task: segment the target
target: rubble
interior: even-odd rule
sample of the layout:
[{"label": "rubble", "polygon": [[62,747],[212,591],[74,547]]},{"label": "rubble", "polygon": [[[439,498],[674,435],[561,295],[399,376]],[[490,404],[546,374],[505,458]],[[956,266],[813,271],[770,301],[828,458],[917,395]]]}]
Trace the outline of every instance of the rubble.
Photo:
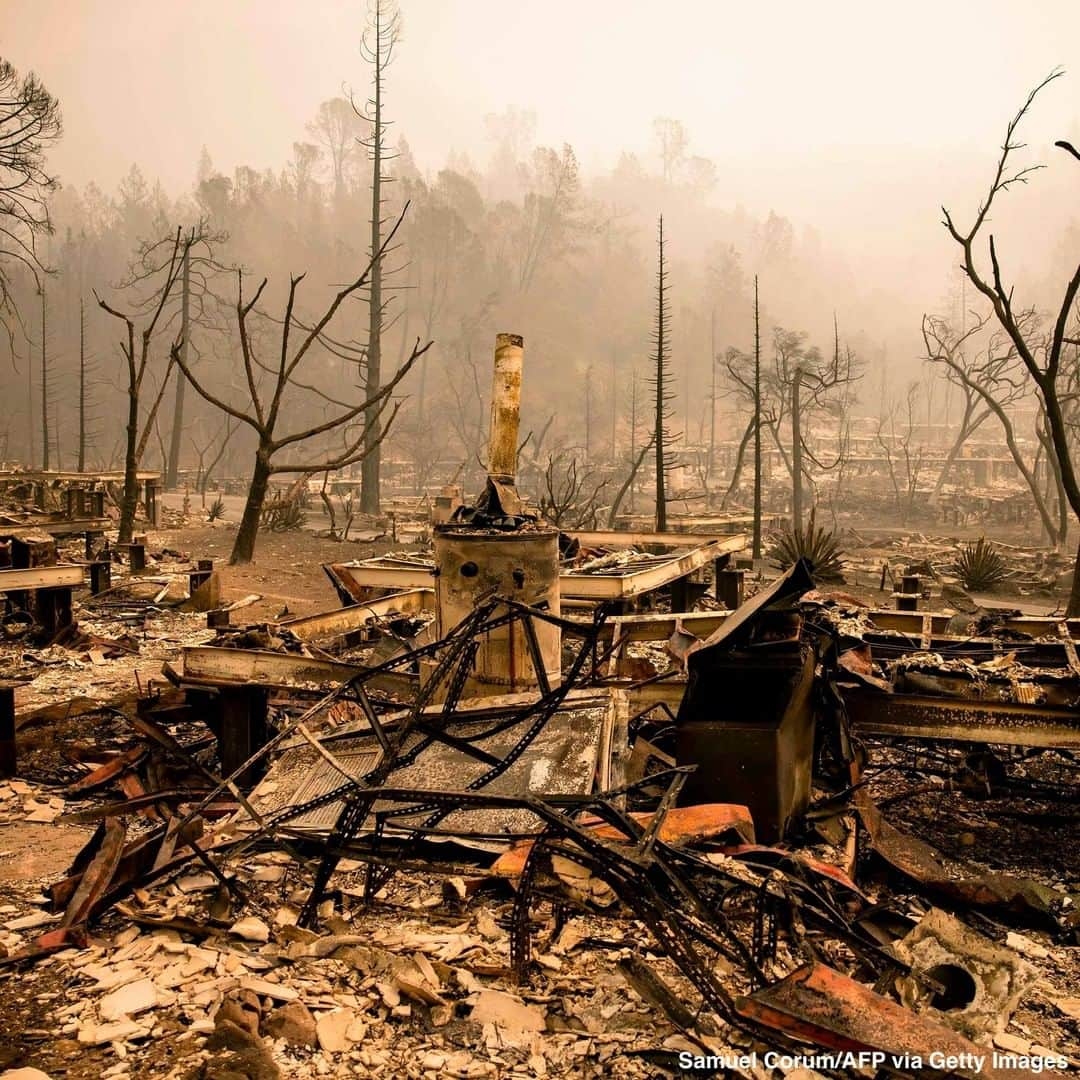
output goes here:
[{"label": "rubble", "polygon": [[[117,584],[72,602],[76,633],[44,647],[8,643],[9,672],[34,664],[16,712],[20,776],[0,781],[0,982],[27,1022],[0,1068],[75,1075],[193,1077],[673,1075],[681,1053],[753,1060],[731,1071],[762,1078],[853,1075],[832,1053],[951,1054],[953,1076],[1033,1075],[1032,1057],[1077,1067],[1080,1002],[1073,946],[1080,940],[1079,878],[1068,870],[1080,702],[1075,626],[1051,617],[929,610],[921,591],[914,611],[871,607],[854,595],[819,592],[805,562],[729,606],[741,537],[556,535],[534,520],[504,468],[473,507],[458,499],[435,529],[434,560],[411,553],[326,565],[345,607],[301,615],[252,615],[258,593],[213,597],[212,628],[195,594],[215,591],[207,566],[150,548],[151,574],[116,561]],[[1050,864],[999,865],[1009,830],[1052,834]],[[8,876],[7,836],[31,827],[56,840],[51,852],[18,853],[19,875]],[[936,584],[945,546],[930,541],[904,549]],[[1014,1068],[971,1064],[993,1048],[1026,1059]],[[783,1069],[762,1064],[769,1052],[791,1059]],[[499,544],[514,557],[474,556]]]}]

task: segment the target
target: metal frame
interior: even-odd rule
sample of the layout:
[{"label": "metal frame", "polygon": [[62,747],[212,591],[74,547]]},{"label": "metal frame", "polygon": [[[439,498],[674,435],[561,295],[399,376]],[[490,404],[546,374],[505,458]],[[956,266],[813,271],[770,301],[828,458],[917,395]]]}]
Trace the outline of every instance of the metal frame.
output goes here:
[{"label": "metal frame", "polygon": [[853,730],[860,734],[903,736],[930,739],[988,742],[1009,745],[1080,750],[1080,714],[1073,710],[1006,702],[910,694],[886,693],[862,687],[851,687],[841,691]]},{"label": "metal frame", "polygon": [[[326,660],[290,653],[205,646],[193,646],[183,648],[182,684],[215,688],[222,685],[259,685],[277,689],[311,690],[324,691],[326,687],[344,684],[368,671],[363,665]],[[399,693],[414,693],[417,685],[416,677],[395,671],[377,676],[372,683],[373,688]]]},{"label": "metal frame", "polygon": [[434,608],[435,592],[429,588],[412,588],[373,600],[325,612],[283,620],[275,624],[280,629],[289,631],[302,641],[309,641],[321,637],[345,634],[363,628],[370,619],[384,617],[392,612],[411,613]]},{"label": "metal frame", "polygon": [[81,587],[84,581],[85,569],[82,565],[70,564],[57,564],[59,565],[34,567],[23,569],[0,569],[0,593],[38,589]]},{"label": "metal frame", "polygon": [[[692,537],[694,544],[693,550],[657,565],[637,570],[628,568],[620,572],[592,574],[569,570],[559,574],[560,595],[565,599],[597,601],[630,599],[656,590],[746,547],[746,538],[743,533],[701,543],[700,537]],[[428,588],[434,577],[435,567],[388,565],[378,559],[354,564],[334,564],[335,573],[346,570],[352,582],[358,587],[391,588],[406,590]],[[612,546],[629,546],[633,543],[632,534],[610,533]]]}]

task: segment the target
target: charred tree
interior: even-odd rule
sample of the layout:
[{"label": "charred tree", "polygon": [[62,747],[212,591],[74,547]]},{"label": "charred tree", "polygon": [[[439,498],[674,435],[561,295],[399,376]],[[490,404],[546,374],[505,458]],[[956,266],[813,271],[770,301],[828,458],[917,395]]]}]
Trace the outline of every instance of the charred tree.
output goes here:
[{"label": "charred tree", "polygon": [[[252,429],[256,437],[256,450],[245,508],[230,558],[232,564],[249,563],[253,557],[263,509],[273,475],[311,476],[364,461],[373,448],[365,418],[374,414],[381,440],[387,436],[401,404],[395,403],[385,424],[381,423],[394,389],[431,345],[416,341],[408,358],[377,392],[356,404],[345,403],[299,380],[300,364],[314,355],[315,345],[337,352],[341,346],[327,335],[343,304],[368,285],[373,268],[391,242],[407,210],[408,204],[360,276],[340,290],[315,322],[307,325],[295,315],[297,291],[305,275],[291,277],[284,315],[280,322],[280,338],[277,363],[269,364],[259,360],[254,351],[248,322],[268,281],[264,278],[250,300],[244,300],[242,271],[237,271],[238,285],[236,316],[249,400],[245,407],[230,404],[211,391],[196,377],[183,356],[179,341],[172,347],[172,357],[203,399]],[[289,410],[285,398],[290,388],[312,392],[341,411],[320,423],[283,434],[278,425]],[[312,460],[279,461],[280,452],[336,432],[343,434],[343,445]],[[269,394],[259,391],[259,373],[270,376]],[[357,435],[348,427],[362,415],[365,419]],[[289,340],[294,329],[301,332],[300,344],[294,347]]]},{"label": "charred tree", "polygon": [[[934,317],[924,316],[922,330],[927,359],[931,362],[942,364],[961,387],[966,401],[960,436],[975,429],[978,416],[994,415],[1000,424],[1010,455],[1032,496],[1044,530],[1052,546],[1065,541],[1065,534],[1056,524],[1038,480],[1036,469],[1027,460],[1019,444],[1009,408],[1023,397],[1027,388],[1013,347],[999,335],[991,335],[984,349],[969,355],[964,347],[987,326],[989,319],[981,319],[959,336],[955,335],[945,321]],[[1053,473],[1055,460],[1052,442],[1042,443],[1048,454],[1047,461]],[[945,465],[954,461],[962,442],[959,436]],[[973,419],[968,414],[980,400],[986,409]]]},{"label": "charred tree", "polygon": [[666,474],[670,466],[669,446],[675,436],[669,430],[668,421],[673,414],[671,407],[674,395],[671,390],[673,378],[670,368],[670,306],[662,215],[658,223],[656,294],[656,303],[652,341],[654,350],[652,355],[653,373],[651,378],[654,400],[653,439],[655,454],[656,493],[655,498],[655,527],[658,532],[665,531],[667,526]]},{"label": "charred tree", "polygon": [[[174,396],[173,414],[169,448],[165,471],[164,486],[168,489],[176,488],[183,424],[185,390],[187,381],[181,369],[177,375]],[[182,311],[181,320],[181,347],[186,362],[188,359],[188,348],[190,337],[190,268],[191,248],[195,237],[192,231],[183,249],[183,266],[181,278]]]},{"label": "charred tree", "polygon": [[0,58],[0,316],[13,355],[15,326],[21,325],[12,290],[12,271],[27,270],[39,289],[48,271],[37,251],[37,240],[52,233],[48,201],[58,182],[45,170],[45,153],[61,134],[62,126],[59,104],[34,73],[20,77],[14,66]]},{"label": "charred tree", "polygon": [[47,472],[50,468],[49,387],[49,365],[47,353],[47,304],[45,288],[43,284],[40,290],[41,337],[40,346],[40,383],[41,405],[42,466]]},{"label": "charred tree", "polygon": [[357,113],[370,124],[370,135],[361,142],[368,148],[372,163],[372,177],[369,250],[371,262],[370,280],[368,284],[368,337],[365,364],[364,396],[373,403],[365,414],[364,427],[365,453],[361,461],[361,509],[364,514],[380,513],[380,481],[382,433],[380,429],[382,346],[384,323],[383,280],[385,245],[383,241],[383,184],[390,180],[382,173],[388,156],[385,145],[387,122],[383,116],[385,71],[391,61],[400,30],[400,15],[388,0],[373,0],[369,28],[362,41],[362,53],[372,66],[372,95],[363,111]]},{"label": "charred tree", "polygon": [[153,342],[167,304],[177,284],[181,270],[183,240],[178,228],[172,240],[168,259],[162,267],[146,321],[137,343],[135,320],[140,315],[121,312],[95,294],[101,308],[124,324],[126,334],[120,345],[126,368],[127,415],[125,429],[124,479],[118,535],[118,543],[130,543],[137,510],[139,492],[138,467],[149,440],[173,365],[171,361],[166,366],[145,418],[141,416],[143,395],[151,365]]},{"label": "charred tree", "polygon": [[[1080,522],[1080,483],[1070,443],[1072,434],[1067,416],[1071,404],[1068,365],[1064,363],[1066,346],[1074,346],[1079,333],[1074,329],[1078,318],[1076,307],[1080,283],[1080,261],[1066,283],[1050,332],[1043,330],[1032,309],[1018,309],[1014,304],[1014,288],[1005,284],[997,247],[992,233],[988,236],[989,275],[976,264],[975,246],[987,222],[995,198],[1016,184],[1025,183],[1039,166],[1025,166],[1012,171],[1011,156],[1024,145],[1016,140],[1017,130],[1039,92],[1062,74],[1056,70],[1033,90],[1008,125],[990,188],[978,207],[970,227],[959,228],[948,210],[943,208],[944,226],[961,249],[964,271],[968,279],[991,306],[995,318],[1016,350],[1025,372],[1040,400],[1052,451],[1052,461],[1074,518]],[[1080,545],[1078,547],[1067,613],[1070,618],[1080,616]]]},{"label": "charred tree", "polygon": [[756,561],[762,558],[762,472],[761,427],[762,418],[760,325],[758,279],[755,274],[754,283],[754,373],[753,406],[754,462],[752,557]]},{"label": "charred tree", "polygon": [[80,296],[79,364],[78,442],[77,459],[77,471],[81,473],[85,471],[86,464],[87,420],[87,400],[86,389],[87,363],[85,343],[85,302]]}]

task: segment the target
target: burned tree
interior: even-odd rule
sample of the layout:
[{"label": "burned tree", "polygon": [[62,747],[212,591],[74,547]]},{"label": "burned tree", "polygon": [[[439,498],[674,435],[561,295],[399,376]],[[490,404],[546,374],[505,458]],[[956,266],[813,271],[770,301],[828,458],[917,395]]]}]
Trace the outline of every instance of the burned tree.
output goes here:
[{"label": "burned tree", "polygon": [[[125,313],[112,306],[95,293],[99,307],[125,324],[126,334],[120,345],[126,368],[127,418],[125,433],[124,479],[118,535],[119,544],[130,543],[138,502],[138,466],[146,449],[173,365],[168,362],[145,418],[141,418],[144,385],[151,365],[153,340],[181,273],[184,242],[178,228],[171,241],[167,258],[151,278],[156,286],[148,301],[132,314]],[[135,321],[148,304],[149,311],[137,344]]]},{"label": "burned tree", "polygon": [[50,470],[50,435],[49,416],[53,402],[49,388],[49,378],[51,363],[48,351],[47,299],[44,282],[39,290],[40,302],[40,388],[41,410],[41,432],[43,452],[42,466],[45,471]]},{"label": "burned tree", "polygon": [[884,456],[893,492],[897,513],[908,518],[914,513],[918,485],[925,463],[924,446],[915,442],[916,421],[915,416],[919,392],[919,385],[913,381],[908,384],[902,403],[887,393],[883,377],[880,407],[875,438]]},{"label": "burned tree", "polygon": [[387,122],[383,115],[383,97],[385,70],[390,63],[400,32],[400,14],[388,0],[373,0],[369,26],[361,45],[364,57],[372,66],[372,94],[363,110],[354,108],[359,116],[371,124],[370,136],[359,141],[368,149],[372,162],[372,182],[369,254],[372,262],[368,290],[368,338],[365,362],[365,395],[371,403],[364,417],[365,452],[361,462],[361,508],[364,513],[377,514],[380,508],[380,446],[383,435],[379,425],[381,377],[382,338],[385,314],[382,293],[384,267],[382,261],[386,246],[383,240],[383,183],[390,181],[383,171],[387,155],[385,144]]},{"label": "burned tree", "polygon": [[579,455],[574,448],[558,448],[548,454],[542,473],[542,489],[539,496],[539,511],[546,520],[557,527],[574,529],[595,528],[601,508],[599,500],[608,482],[607,478],[598,478],[590,475],[587,456],[579,465]]},{"label": "burned tree", "polygon": [[671,404],[673,397],[671,390],[673,379],[670,369],[670,307],[664,246],[663,218],[661,214],[658,224],[658,253],[655,318],[652,339],[654,350],[652,358],[653,372],[651,378],[654,400],[653,440],[655,453],[656,494],[655,499],[655,527],[658,532],[665,530],[667,525],[666,473],[670,466],[669,446],[675,436],[669,430],[667,422],[673,414]]},{"label": "burned tree", "polygon": [[613,530],[616,526],[619,510],[628,491],[632,491],[633,485],[639,471],[655,440],[655,433],[654,431],[631,462],[629,470],[612,503],[607,516],[607,528]]},{"label": "burned tree", "polygon": [[[180,257],[181,265],[178,283],[165,298],[166,310],[160,325],[161,331],[170,331],[179,323],[179,334],[185,359],[190,365],[189,350],[197,351],[192,328],[197,325],[205,329],[223,329],[217,324],[218,310],[213,279],[228,271],[215,257],[216,249],[228,239],[226,233],[212,229],[207,218],[201,218],[184,232]],[[134,288],[161,280],[173,256],[173,236],[141,243],[124,284]],[[174,394],[168,452],[163,454],[166,488],[174,488],[176,484],[184,422],[184,413],[187,381],[178,369]],[[158,295],[152,291],[146,304],[155,304]]]},{"label": "burned tree", "polygon": [[0,59],[0,305],[10,345],[13,341],[13,325],[19,319],[12,294],[12,268],[20,266],[28,271],[39,288],[46,270],[37,250],[38,237],[52,233],[47,197],[58,187],[56,179],[44,169],[45,151],[60,137],[62,126],[59,104],[34,73],[21,77],[9,62]]},{"label": "burned tree", "polygon": [[1008,409],[1026,395],[1029,389],[1016,351],[1003,333],[991,334],[983,348],[969,348],[988,325],[989,317],[981,319],[959,335],[944,319],[924,315],[922,330],[927,359],[932,363],[943,365],[951,379],[961,388],[965,403],[958,435],[947,457],[935,489],[935,496],[940,489],[964,442],[985,419],[992,415],[998,420],[1011,457],[1031,494],[1044,529],[1052,544],[1065,541],[1064,532],[1059,533],[1040,486],[1033,463],[1029,463],[1018,443],[1014,423]]},{"label": "burned tree", "polygon": [[[244,299],[242,271],[237,271],[238,287],[236,318],[249,402],[247,408],[228,403],[205,386],[184,358],[180,342],[173,344],[172,358],[204,399],[255,432],[257,444],[245,508],[230,558],[232,565],[252,561],[262,513],[273,475],[310,476],[362,462],[391,428],[400,404],[394,405],[385,423],[381,422],[395,388],[431,344],[416,343],[391,380],[356,405],[343,402],[299,381],[299,368],[317,345],[338,352],[342,346],[327,335],[344,302],[362,290],[400,225],[408,205],[360,275],[338,291],[319,319],[305,324],[295,313],[297,292],[306,275],[291,276],[284,315],[280,322],[280,340],[277,363],[265,363],[256,356],[248,322],[268,282],[264,278],[249,301]],[[325,402],[342,410],[327,420],[283,434],[277,429],[287,410],[285,398],[290,388],[313,392]],[[280,452],[335,432],[343,436],[342,446],[313,461],[275,460]],[[371,415],[378,426],[378,441],[372,444],[367,418]],[[300,346],[293,348],[289,340],[294,329],[302,333]],[[269,392],[260,393],[261,375],[269,376]],[[365,420],[355,435],[349,426],[362,415]]]},{"label": "burned tree", "polygon": [[90,380],[95,372],[94,355],[87,352],[85,302],[80,296],[79,315],[79,367],[77,471],[84,472],[86,468],[88,446],[92,441],[94,433],[91,426],[95,418],[93,410],[95,406],[89,394]]},{"label": "burned tree", "polygon": [[753,516],[752,557],[755,561],[762,557],[762,461],[761,434],[762,412],[761,383],[760,319],[759,302],[758,275],[754,277],[754,369],[753,394],[754,471]]},{"label": "burned tree", "polygon": [[[994,235],[988,235],[989,274],[976,264],[976,247],[996,197],[1016,184],[1025,183],[1040,165],[1011,168],[1012,155],[1025,145],[1016,140],[1017,130],[1039,92],[1062,73],[1055,71],[1034,88],[1007,126],[1005,138],[989,190],[978,207],[970,227],[958,227],[949,211],[943,207],[944,225],[961,250],[963,270],[969,280],[990,305],[994,316],[1016,351],[1026,375],[1041,402],[1052,460],[1064,495],[1075,518],[1080,522],[1080,480],[1073,460],[1072,431],[1067,417],[1070,377],[1077,364],[1077,352],[1080,348],[1080,330],[1075,329],[1078,318],[1076,307],[1080,281],[1080,261],[1066,284],[1051,329],[1047,330],[1033,308],[1016,308],[1013,288],[1005,284]],[[1067,613],[1071,617],[1080,615],[1080,546],[1078,550]]]}]

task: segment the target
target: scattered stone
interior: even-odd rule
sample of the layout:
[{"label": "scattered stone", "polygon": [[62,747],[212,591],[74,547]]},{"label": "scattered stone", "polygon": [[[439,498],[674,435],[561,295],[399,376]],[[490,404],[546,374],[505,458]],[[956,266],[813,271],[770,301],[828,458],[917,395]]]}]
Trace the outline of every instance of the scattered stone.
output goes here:
[{"label": "scattered stone", "polygon": [[4,924],[5,929],[12,931],[17,931],[35,928],[59,921],[61,915],[52,915],[39,911],[9,921]]},{"label": "scattered stone", "polygon": [[1047,959],[1052,955],[1049,950],[1037,942],[1025,936],[1015,932],[1009,932],[1006,937],[1005,943],[1007,947],[1012,949],[1031,959]]},{"label": "scattered stone", "polygon": [[492,940],[496,940],[506,935],[505,932],[500,928],[491,914],[486,909],[482,909],[477,913],[476,922],[477,930],[485,939]]},{"label": "scattered stone", "polygon": [[156,1007],[159,1002],[158,994],[153,981],[148,978],[142,978],[124,985],[106,995],[99,1003],[99,1012],[103,1020],[114,1021],[129,1017]]},{"label": "scattered stone", "polygon": [[214,1018],[215,1027],[229,1021],[253,1036],[258,1036],[261,1009],[258,997],[249,990],[236,990],[224,999]]},{"label": "scattered stone", "polygon": [[77,1035],[78,1042],[93,1045],[99,1045],[107,1043],[121,1042],[127,1039],[148,1035],[148,1030],[138,1024],[128,1020],[120,1020],[115,1022],[97,1025],[90,1023],[80,1028]]},{"label": "scattered stone", "polygon": [[252,942],[265,943],[269,941],[270,932],[267,924],[257,917],[246,917],[235,922],[230,928],[229,932],[233,935]]},{"label": "scattered stone", "polygon": [[1060,1012],[1072,1019],[1080,1020],[1080,998],[1061,998],[1053,1000],[1053,1003]]},{"label": "scattered stone", "polygon": [[182,876],[176,882],[177,887],[185,894],[201,891],[205,891],[217,888],[218,880],[212,873],[204,873]]},{"label": "scattered stone", "polygon": [[263,1025],[264,1033],[274,1039],[284,1039],[287,1044],[294,1046],[316,1046],[318,1042],[316,1021],[309,1009],[301,1001],[292,1001],[276,1008],[270,1013]]},{"label": "scattered stone", "polygon": [[1029,1054],[1031,1050],[1031,1043],[1024,1039],[1010,1034],[1006,1032],[995,1034],[993,1041],[995,1046],[1008,1053],[1023,1054]]},{"label": "scattered stone", "polygon": [[299,996],[298,991],[289,986],[252,976],[240,980],[241,989],[249,990],[261,997],[267,997],[286,1002],[297,1000]]},{"label": "scattered stone", "polygon": [[502,991],[488,989],[480,992],[470,999],[472,1006],[471,1020],[479,1024],[492,1023],[497,1027],[520,1032],[539,1032],[545,1030],[545,1012],[538,1007],[527,1005],[515,996]]},{"label": "scattered stone", "polygon": [[319,1046],[324,1052],[339,1054],[349,1048],[350,1044],[347,1034],[356,1019],[356,1013],[354,1009],[341,1007],[322,1014],[316,1019],[316,1032]]}]

